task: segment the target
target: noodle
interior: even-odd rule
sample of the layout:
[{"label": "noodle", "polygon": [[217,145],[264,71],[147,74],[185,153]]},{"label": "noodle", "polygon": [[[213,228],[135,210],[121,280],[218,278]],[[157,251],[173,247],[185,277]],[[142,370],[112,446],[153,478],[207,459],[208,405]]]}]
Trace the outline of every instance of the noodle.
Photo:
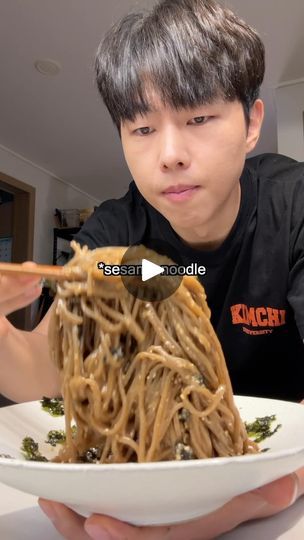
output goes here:
[{"label": "noodle", "polygon": [[[96,263],[102,261],[108,264],[119,264],[127,248],[101,248],[91,251],[72,242],[75,254],[68,266],[81,268],[84,278],[80,281],[67,281],[57,285],[56,307],[51,320],[49,335],[51,356],[60,372],[65,409],[66,441],[56,460],[67,462],[84,461],[88,451],[95,450],[98,462],[109,463],[138,462],[230,456],[259,451],[257,445],[249,440],[243,423],[234,402],[231,384],[221,347],[211,324],[204,289],[196,278],[185,276],[175,293],[167,300],[152,302],[135,299],[123,285],[121,277],[104,275]],[[148,249],[138,245],[136,256],[138,260],[149,255]],[[166,257],[158,256],[159,264],[169,262]],[[165,285],[165,277],[159,277],[160,288]],[[76,425],[76,430],[72,430],[72,420]]]}]

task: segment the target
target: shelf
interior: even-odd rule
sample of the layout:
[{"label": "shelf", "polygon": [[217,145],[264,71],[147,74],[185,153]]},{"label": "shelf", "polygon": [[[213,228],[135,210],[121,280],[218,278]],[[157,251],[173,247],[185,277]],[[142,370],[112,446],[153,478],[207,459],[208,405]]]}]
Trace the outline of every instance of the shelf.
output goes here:
[{"label": "shelf", "polygon": [[64,240],[71,241],[76,233],[80,230],[81,227],[66,227],[62,228],[54,228],[53,231],[53,264],[56,265],[59,257],[58,256],[58,252],[57,243],[58,239],[62,239]]}]

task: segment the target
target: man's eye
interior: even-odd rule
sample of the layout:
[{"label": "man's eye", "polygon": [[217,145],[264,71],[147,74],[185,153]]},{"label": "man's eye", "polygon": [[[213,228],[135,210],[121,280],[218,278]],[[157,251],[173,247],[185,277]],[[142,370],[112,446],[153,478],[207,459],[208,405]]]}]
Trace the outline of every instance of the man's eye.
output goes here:
[{"label": "man's eye", "polygon": [[152,131],[151,128],[147,127],[141,127],[143,128],[139,128],[135,130],[135,133],[141,135],[149,135],[151,132]]},{"label": "man's eye", "polygon": [[207,116],[200,116],[193,118],[190,122],[190,124],[195,125],[201,125],[206,123],[206,121],[210,118]]}]

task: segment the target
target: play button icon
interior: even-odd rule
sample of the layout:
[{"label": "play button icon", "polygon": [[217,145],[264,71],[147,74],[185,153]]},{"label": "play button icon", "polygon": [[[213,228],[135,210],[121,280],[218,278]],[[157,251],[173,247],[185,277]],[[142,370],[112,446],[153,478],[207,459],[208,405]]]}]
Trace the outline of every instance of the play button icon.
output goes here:
[{"label": "play button icon", "polygon": [[142,259],[142,281],[144,282],[153,278],[163,273],[164,269],[160,266],[146,259]]},{"label": "play button icon", "polygon": [[182,281],[182,277],[178,275],[167,275],[163,267],[167,265],[173,265],[178,266],[179,259],[172,250],[171,246],[162,241],[154,241],[150,240],[149,247],[142,245],[133,245],[127,249],[122,259],[121,264],[126,266],[132,270],[126,275],[121,276],[124,285],[131,294],[138,299],[151,302],[156,302],[164,300],[171,296],[178,288]]}]

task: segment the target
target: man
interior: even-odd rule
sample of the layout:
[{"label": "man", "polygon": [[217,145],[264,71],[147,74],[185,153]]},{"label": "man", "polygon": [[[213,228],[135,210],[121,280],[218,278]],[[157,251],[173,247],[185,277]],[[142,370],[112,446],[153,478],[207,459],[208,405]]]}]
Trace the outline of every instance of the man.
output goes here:
[{"label": "man", "polygon": [[[303,286],[304,282],[304,230],[302,214],[304,195],[303,166],[283,156],[266,155],[246,161],[246,156],[257,144],[263,119],[263,103],[258,97],[264,74],[264,47],[256,32],[230,12],[211,0],[165,0],[156,5],[151,13],[129,15],[111,29],[98,50],[96,62],[97,83],[104,101],[119,132],[126,161],[134,179],[127,194],[121,200],[103,202],[75,239],[91,248],[107,245],[125,245],[149,242],[151,238],[165,241],[176,250],[185,262],[199,262],[207,268],[206,275],[200,278],[205,288],[214,326],[223,347],[235,393],[267,396],[297,400],[302,399],[304,318]],[[200,539],[213,537],[236,526],[240,521],[271,514],[288,506],[304,490],[303,473],[299,472],[261,489],[233,500],[219,511],[200,520],[172,528],[138,529],[96,515],[87,521],[59,505],[41,501],[41,506],[52,518],[59,531],[67,538],[88,539],[89,525],[97,527],[97,532],[89,532],[92,538]],[[58,377],[45,355],[48,314],[37,329],[29,334],[18,332],[3,318],[0,329],[2,349],[10,360],[9,370],[1,363],[1,392],[18,401],[59,393]],[[21,283],[11,280],[2,278],[3,302],[0,308],[3,315],[26,303]],[[39,294],[32,279],[29,301]]]}]

